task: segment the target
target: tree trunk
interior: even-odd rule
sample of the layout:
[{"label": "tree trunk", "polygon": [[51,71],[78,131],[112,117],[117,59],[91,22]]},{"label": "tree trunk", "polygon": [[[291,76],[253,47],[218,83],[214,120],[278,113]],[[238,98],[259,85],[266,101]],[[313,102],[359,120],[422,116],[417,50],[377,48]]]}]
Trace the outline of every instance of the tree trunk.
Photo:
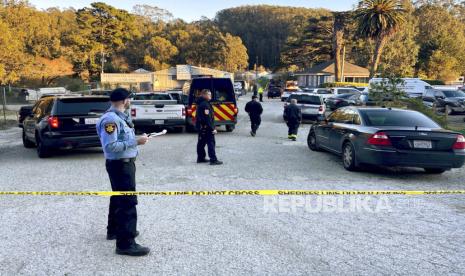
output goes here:
[{"label": "tree trunk", "polygon": [[340,82],[341,80],[342,66],[342,58],[341,58],[344,41],[344,14],[342,13],[335,13],[334,17],[333,36],[333,43],[335,74],[335,82]]},{"label": "tree trunk", "polygon": [[370,70],[370,78],[373,78],[377,72],[381,57],[384,47],[385,46],[388,39],[388,37],[382,35],[376,39],[375,44],[375,50],[373,54],[372,62]]}]

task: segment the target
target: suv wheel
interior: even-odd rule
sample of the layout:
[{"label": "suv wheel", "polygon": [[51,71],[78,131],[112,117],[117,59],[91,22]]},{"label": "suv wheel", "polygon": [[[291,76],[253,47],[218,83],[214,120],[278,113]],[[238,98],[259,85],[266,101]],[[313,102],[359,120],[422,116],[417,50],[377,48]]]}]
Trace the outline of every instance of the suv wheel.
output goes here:
[{"label": "suv wheel", "polygon": [[345,142],[342,149],[342,159],[344,168],[349,171],[353,171],[357,170],[357,167],[355,161],[355,152],[354,148],[350,142]]},{"label": "suv wheel", "polygon": [[320,150],[317,144],[316,137],[314,131],[310,131],[308,136],[307,139],[307,144],[310,150],[314,151],[318,151]]},{"label": "suv wheel", "polygon": [[43,145],[43,142],[37,136],[37,153],[39,158],[46,158],[50,156],[50,149]]},{"label": "suv wheel", "polygon": [[235,126],[231,125],[226,125],[226,131],[228,132],[232,132],[235,128]]},{"label": "suv wheel", "polygon": [[454,113],[453,109],[448,105],[446,105],[445,108],[445,113],[448,115],[453,115]]},{"label": "suv wheel", "polygon": [[36,145],[34,143],[27,139],[24,129],[23,130],[22,134],[22,138],[23,146],[26,148],[32,148]]}]

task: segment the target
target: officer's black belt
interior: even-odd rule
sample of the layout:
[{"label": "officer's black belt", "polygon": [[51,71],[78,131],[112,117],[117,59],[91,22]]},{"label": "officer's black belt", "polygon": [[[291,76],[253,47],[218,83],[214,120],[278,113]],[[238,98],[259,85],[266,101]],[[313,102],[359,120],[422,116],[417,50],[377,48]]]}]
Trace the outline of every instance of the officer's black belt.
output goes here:
[{"label": "officer's black belt", "polygon": [[128,163],[135,162],[136,160],[136,158],[121,158],[123,159],[119,159],[113,160],[107,159],[107,161],[112,162],[119,162]]}]

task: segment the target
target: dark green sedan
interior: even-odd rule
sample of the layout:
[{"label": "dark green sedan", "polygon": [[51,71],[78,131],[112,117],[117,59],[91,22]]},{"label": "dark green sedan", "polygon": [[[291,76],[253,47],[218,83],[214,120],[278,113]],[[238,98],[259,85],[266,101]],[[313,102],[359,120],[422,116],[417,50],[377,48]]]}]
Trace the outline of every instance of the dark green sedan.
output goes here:
[{"label": "dark green sedan", "polygon": [[431,119],[421,113],[409,110],[372,107],[343,107],[333,112],[325,119],[316,123],[311,127],[307,141],[309,148],[314,151],[323,150],[341,155],[344,168],[351,171],[356,170],[363,164],[368,164],[388,166],[415,167],[424,168],[427,173],[442,173],[453,168],[459,168],[463,166],[465,161],[465,137],[461,134],[444,129]]}]

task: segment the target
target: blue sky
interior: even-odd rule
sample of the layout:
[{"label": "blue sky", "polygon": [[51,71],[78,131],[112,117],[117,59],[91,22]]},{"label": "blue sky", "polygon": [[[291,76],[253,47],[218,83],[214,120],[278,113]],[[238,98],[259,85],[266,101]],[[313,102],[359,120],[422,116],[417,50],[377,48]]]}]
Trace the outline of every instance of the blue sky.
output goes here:
[{"label": "blue sky", "polygon": [[[226,8],[244,5],[264,4],[292,6],[316,8],[321,7],[337,11],[350,9],[359,1],[355,0],[269,0],[267,1],[263,0],[259,1],[255,0],[130,0],[110,1],[100,0],[100,1],[122,9],[131,10],[134,5],[139,4],[147,4],[166,9],[173,13],[175,17],[190,21],[198,19],[202,16],[206,16],[210,18],[214,17],[217,11]],[[64,8],[68,7],[81,8],[87,6],[93,2],[98,2],[99,0],[90,1],[70,0],[30,0],[30,3],[40,9],[45,9],[51,7],[60,7]]]}]

